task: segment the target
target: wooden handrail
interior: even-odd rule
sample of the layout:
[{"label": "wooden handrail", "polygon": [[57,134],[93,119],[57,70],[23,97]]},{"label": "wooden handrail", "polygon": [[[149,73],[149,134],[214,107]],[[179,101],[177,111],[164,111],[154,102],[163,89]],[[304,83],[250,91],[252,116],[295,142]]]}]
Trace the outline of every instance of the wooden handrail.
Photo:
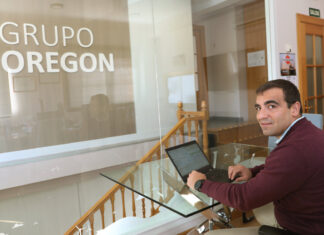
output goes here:
[{"label": "wooden handrail", "polygon": [[[195,131],[194,135],[198,141],[199,133],[198,129],[201,125],[203,142],[202,145],[203,151],[208,154],[207,122],[208,118],[208,113],[206,105],[206,102],[203,101],[201,106],[203,111],[191,112],[185,112],[182,108],[182,103],[179,103],[177,112],[178,122],[163,138],[154,145],[152,149],[148,152],[124,175],[120,178],[119,182],[124,182],[127,180],[132,180],[132,173],[137,169],[139,165],[145,162],[151,161],[154,155],[156,155],[160,158],[162,154],[163,147],[168,147],[170,143],[170,139],[174,138],[174,143],[176,143],[176,133],[180,131],[179,138],[183,142],[185,131],[185,127],[187,127],[187,133],[189,138],[191,138],[191,126],[193,122]],[[105,227],[104,210],[105,212],[104,205],[108,200],[111,200],[113,211],[115,210],[114,205],[115,194],[119,190],[123,191],[122,186],[116,183],[112,188],[101,197],[94,205],[65,232],[65,235],[72,235],[79,231],[88,221],[91,227],[91,234],[94,235],[94,214],[100,210],[101,215],[101,223],[103,228]],[[125,194],[122,193],[123,218],[126,216],[125,203]],[[159,206],[155,209],[152,201],[151,208],[151,216],[159,212]],[[132,193],[132,207],[133,215],[135,215],[135,204],[134,193]],[[143,217],[145,217],[145,202],[143,197],[142,202]],[[113,212],[113,221],[115,221],[115,216]],[[202,123],[199,125],[200,120]]]}]

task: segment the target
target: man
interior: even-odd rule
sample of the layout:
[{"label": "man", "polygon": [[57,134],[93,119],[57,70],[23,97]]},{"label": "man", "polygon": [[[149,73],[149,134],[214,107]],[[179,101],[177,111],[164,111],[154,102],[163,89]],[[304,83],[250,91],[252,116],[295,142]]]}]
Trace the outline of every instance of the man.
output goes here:
[{"label": "man", "polygon": [[202,192],[229,206],[245,211],[259,207],[270,202],[274,203],[276,219],[281,227],[292,232],[300,234],[324,234],[324,132],[316,127],[303,116],[298,88],[288,81],[279,79],[267,82],[256,90],[257,95],[255,107],[257,112],[256,116],[265,136],[277,136],[277,145],[267,158],[265,164],[249,169],[241,165],[230,166],[228,172],[230,180],[239,175],[236,181],[248,181],[242,184],[234,184],[206,181],[206,176],[198,172],[194,171],[189,175],[187,183],[189,187],[198,189]]}]

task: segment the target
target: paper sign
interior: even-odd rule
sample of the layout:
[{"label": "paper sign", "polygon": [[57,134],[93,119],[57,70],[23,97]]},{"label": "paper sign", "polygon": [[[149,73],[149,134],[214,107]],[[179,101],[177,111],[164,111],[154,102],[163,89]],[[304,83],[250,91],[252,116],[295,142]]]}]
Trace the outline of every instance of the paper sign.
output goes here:
[{"label": "paper sign", "polygon": [[263,50],[259,50],[261,51],[251,52],[247,54],[248,66],[249,67],[265,66],[265,51]]}]

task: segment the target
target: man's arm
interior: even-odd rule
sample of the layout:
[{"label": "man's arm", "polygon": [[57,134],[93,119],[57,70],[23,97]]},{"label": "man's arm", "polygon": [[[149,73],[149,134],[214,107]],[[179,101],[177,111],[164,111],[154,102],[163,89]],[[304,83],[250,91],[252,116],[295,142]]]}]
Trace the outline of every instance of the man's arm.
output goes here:
[{"label": "man's arm", "polygon": [[250,169],[245,167],[245,166],[239,164],[234,166],[229,166],[228,171],[228,175],[229,179],[234,180],[235,178],[235,182],[247,181],[252,177],[252,173]]},{"label": "man's arm", "polygon": [[206,175],[203,174],[197,171],[192,171],[189,175],[187,180],[187,184],[191,189],[195,189],[194,188],[195,183],[199,180],[206,180]]},{"label": "man's arm", "polygon": [[264,169],[264,164],[261,165],[253,167],[255,168],[250,168],[251,174],[252,172],[252,177],[255,177],[260,171]]},{"label": "man's arm", "polygon": [[280,199],[299,188],[305,182],[306,176],[305,174],[300,174],[300,172],[305,172],[305,164],[301,161],[296,161],[296,155],[298,155],[296,148],[292,147],[284,150],[272,152],[269,157],[266,164],[250,169],[253,177],[245,183],[241,184],[234,184],[214,182],[207,180],[204,182],[201,188],[201,192],[205,193],[209,196],[227,205],[238,209],[242,211],[247,211],[273,201]]},{"label": "man's arm", "polygon": [[[230,166],[228,169],[228,175],[229,179],[234,180],[236,177],[235,182],[245,181],[249,180],[252,176],[251,170],[242,165],[236,165],[234,166]],[[187,180],[187,184],[190,188],[194,189],[194,187],[195,183],[199,180],[206,180],[206,176],[205,175],[201,173],[196,171],[192,171],[189,175]]]}]

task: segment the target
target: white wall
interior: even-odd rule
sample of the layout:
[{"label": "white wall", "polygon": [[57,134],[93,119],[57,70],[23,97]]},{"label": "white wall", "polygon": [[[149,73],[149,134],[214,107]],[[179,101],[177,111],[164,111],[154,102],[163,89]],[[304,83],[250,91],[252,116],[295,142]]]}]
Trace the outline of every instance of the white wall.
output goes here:
[{"label": "white wall", "polygon": [[[272,57],[267,59],[272,63],[270,68],[269,75],[269,80],[275,79],[280,77],[279,58],[279,54],[287,52],[287,49],[290,48],[292,53],[296,53],[296,58],[298,58],[297,45],[296,13],[299,13],[309,15],[309,8],[316,8],[320,10],[321,14],[321,18],[323,18],[324,10],[324,1],[320,0],[284,0],[286,1],[278,0],[265,0],[266,4],[267,18],[267,29],[272,35],[268,35],[268,46],[271,45],[269,56]],[[298,62],[295,66],[298,67]],[[298,73],[297,76],[298,79]]]},{"label": "white wall", "polygon": [[[0,168],[0,177],[5,180],[0,181],[0,190],[29,184],[53,179],[95,170],[111,166],[119,165],[138,160],[146,154],[154,145],[157,141],[148,141],[140,143],[130,144],[124,146],[120,146],[99,150],[94,149],[93,151],[89,152],[76,154],[76,153],[66,156],[55,157],[48,156],[30,161],[31,160],[18,164],[17,163]],[[45,150],[43,154],[47,154]]]},{"label": "white wall", "polygon": [[238,39],[237,30],[236,12],[234,8],[223,12],[213,17],[197,23],[199,25],[203,25],[205,28],[206,48],[208,73],[208,80],[209,110],[211,116],[236,117],[241,117],[245,115],[240,111],[245,109],[243,108],[241,101],[243,101],[242,96],[243,91],[241,89],[239,79],[245,80],[245,74],[241,73],[244,77],[239,78],[238,49],[238,41],[243,39]]},{"label": "white wall", "polygon": [[220,54],[225,54],[232,51],[234,52],[237,50],[236,31],[236,23],[235,10],[230,10],[218,15],[203,22],[202,22],[205,27],[206,51],[207,57],[210,56]]}]

